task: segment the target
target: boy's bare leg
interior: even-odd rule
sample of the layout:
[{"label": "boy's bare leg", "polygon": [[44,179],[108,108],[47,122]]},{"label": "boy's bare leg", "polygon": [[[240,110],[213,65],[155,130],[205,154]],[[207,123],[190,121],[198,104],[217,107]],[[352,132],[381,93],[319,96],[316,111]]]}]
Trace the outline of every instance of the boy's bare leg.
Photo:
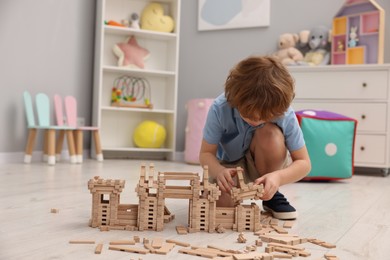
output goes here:
[{"label": "boy's bare leg", "polygon": [[264,127],[257,129],[254,134],[250,147],[250,150],[257,170],[261,175],[277,170],[281,169],[284,165],[286,160],[287,150],[285,146],[285,140],[282,132],[279,127],[272,123],[266,123]]},{"label": "boy's bare leg", "polygon": [[221,195],[216,203],[216,206],[219,207],[234,207],[234,205],[233,201],[229,192],[225,192],[221,191]]}]

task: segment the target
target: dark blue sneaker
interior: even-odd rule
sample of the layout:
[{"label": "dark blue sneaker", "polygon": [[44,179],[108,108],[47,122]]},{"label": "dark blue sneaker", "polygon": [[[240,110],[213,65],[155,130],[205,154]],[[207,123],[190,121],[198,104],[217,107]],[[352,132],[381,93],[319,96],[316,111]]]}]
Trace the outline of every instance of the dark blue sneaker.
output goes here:
[{"label": "dark blue sneaker", "polygon": [[264,210],[269,212],[272,213],[273,217],[279,219],[283,220],[290,219],[296,219],[298,215],[296,209],[290,205],[290,204],[284,196],[284,195],[277,191],[274,196],[270,200],[262,202]]}]

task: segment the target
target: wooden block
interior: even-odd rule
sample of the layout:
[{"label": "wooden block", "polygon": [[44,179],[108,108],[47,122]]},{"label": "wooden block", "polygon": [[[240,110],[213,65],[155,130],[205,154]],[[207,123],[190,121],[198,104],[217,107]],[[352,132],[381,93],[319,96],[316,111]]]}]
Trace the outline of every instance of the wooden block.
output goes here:
[{"label": "wooden block", "polygon": [[108,243],[111,245],[135,245],[135,241],[133,240],[115,240],[117,241],[112,241]]},{"label": "wooden block", "polygon": [[95,241],[93,240],[70,240],[69,243],[72,244],[95,244]]},{"label": "wooden block", "polygon": [[140,237],[138,236],[134,236],[133,239],[135,242],[136,243],[140,243]]},{"label": "wooden block", "polygon": [[178,252],[180,253],[192,255],[197,256],[208,258],[212,258],[217,257],[217,255],[216,253],[206,252],[201,250],[185,249],[180,249]]},{"label": "wooden block", "polygon": [[175,246],[175,244],[173,243],[166,243],[164,244],[163,244],[161,248],[157,249],[156,249],[155,253],[159,254],[163,254],[165,255],[171,251]]},{"label": "wooden block", "polygon": [[142,254],[146,254],[149,253],[149,250],[143,248],[135,247],[131,247],[115,246],[109,246],[109,250],[113,250],[126,252]]},{"label": "wooden block", "polygon": [[268,246],[282,247],[295,250],[305,250],[305,248],[301,247],[288,245],[279,243],[271,242],[267,244],[269,245]]},{"label": "wooden block", "polygon": [[275,225],[271,225],[271,226],[277,233],[282,234],[288,234],[288,232],[283,228],[279,226]]},{"label": "wooden block", "polygon": [[[271,254],[266,253],[254,252],[250,252],[248,253],[238,254],[234,254],[233,256],[235,260],[243,260],[260,259],[273,259]],[[267,257],[272,257],[270,258],[265,258]]]},{"label": "wooden block", "polygon": [[169,243],[174,243],[176,245],[185,247],[189,247],[191,245],[188,243],[179,241],[171,239],[166,239],[166,242]]},{"label": "wooden block", "polygon": [[148,250],[149,250],[150,253],[155,253],[156,251],[156,249],[152,247],[150,243],[144,243],[144,248]]},{"label": "wooden block", "polygon": [[286,228],[292,228],[292,227],[295,222],[296,221],[290,221],[292,220],[288,221],[284,221],[283,227]]},{"label": "wooden block", "polygon": [[158,249],[162,247],[163,243],[163,239],[161,238],[154,238],[152,241],[151,246],[156,249]]},{"label": "wooden block", "polygon": [[50,212],[55,214],[58,213],[59,213],[59,209],[53,208],[52,208]]},{"label": "wooden block", "polygon": [[326,253],[324,256],[326,260],[339,260],[339,258],[335,255],[330,253]]},{"label": "wooden block", "polygon": [[95,254],[101,254],[103,246],[103,245],[104,244],[100,243],[96,246],[95,250]]},{"label": "wooden block", "polygon": [[176,230],[179,235],[189,234],[188,233],[188,229],[186,227],[182,226],[176,226]]},{"label": "wooden block", "polygon": [[293,256],[289,254],[278,253],[275,253],[273,254],[272,255],[274,259],[276,258],[281,259],[292,259]]}]

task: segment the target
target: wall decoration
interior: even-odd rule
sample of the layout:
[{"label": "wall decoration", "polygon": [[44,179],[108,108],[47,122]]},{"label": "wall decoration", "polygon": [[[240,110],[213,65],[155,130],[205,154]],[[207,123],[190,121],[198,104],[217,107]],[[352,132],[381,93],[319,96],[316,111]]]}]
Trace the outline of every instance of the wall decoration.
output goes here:
[{"label": "wall decoration", "polygon": [[270,0],[198,0],[198,30],[210,30],[227,29],[240,28],[255,27],[270,26]]}]

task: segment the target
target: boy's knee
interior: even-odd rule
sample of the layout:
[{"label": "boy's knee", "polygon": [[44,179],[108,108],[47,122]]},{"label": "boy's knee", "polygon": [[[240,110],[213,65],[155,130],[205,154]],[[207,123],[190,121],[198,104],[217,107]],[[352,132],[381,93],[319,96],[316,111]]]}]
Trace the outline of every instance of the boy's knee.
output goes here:
[{"label": "boy's knee", "polygon": [[256,146],[259,145],[266,147],[274,146],[274,145],[278,146],[282,144],[283,144],[284,147],[284,136],[280,128],[276,125],[272,123],[266,123],[265,126],[256,130],[253,137],[252,144],[253,142]]}]

